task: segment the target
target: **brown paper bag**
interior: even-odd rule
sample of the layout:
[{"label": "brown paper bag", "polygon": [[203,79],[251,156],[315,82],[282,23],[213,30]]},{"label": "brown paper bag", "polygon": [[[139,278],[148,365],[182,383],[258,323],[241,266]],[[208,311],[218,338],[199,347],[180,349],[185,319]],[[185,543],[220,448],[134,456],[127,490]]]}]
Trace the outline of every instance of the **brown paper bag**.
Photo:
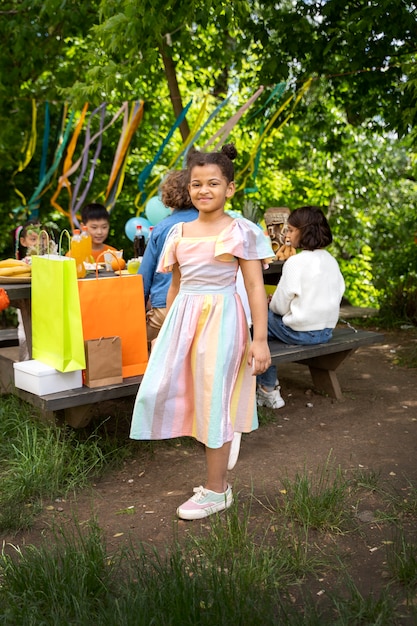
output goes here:
[{"label": "brown paper bag", "polygon": [[104,337],[85,341],[86,370],[85,371],[85,385],[92,388],[97,387],[123,383],[122,368],[122,353],[121,340],[118,335],[113,337]]}]

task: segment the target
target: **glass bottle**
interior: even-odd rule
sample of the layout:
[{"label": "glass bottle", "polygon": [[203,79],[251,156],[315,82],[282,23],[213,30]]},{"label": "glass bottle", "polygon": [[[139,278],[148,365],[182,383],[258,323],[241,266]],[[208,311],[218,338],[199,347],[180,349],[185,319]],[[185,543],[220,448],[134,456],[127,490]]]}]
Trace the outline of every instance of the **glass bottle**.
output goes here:
[{"label": "glass bottle", "polygon": [[142,258],[145,250],[145,239],[144,235],[142,231],[142,227],[140,224],[136,226],[136,231],[135,236],[133,242],[133,246],[134,258]]},{"label": "glass bottle", "polygon": [[81,239],[81,232],[79,229],[75,229],[72,236],[71,243],[70,256],[75,259],[76,262],[77,278],[84,278],[86,274],[86,269],[84,265],[83,243]]}]

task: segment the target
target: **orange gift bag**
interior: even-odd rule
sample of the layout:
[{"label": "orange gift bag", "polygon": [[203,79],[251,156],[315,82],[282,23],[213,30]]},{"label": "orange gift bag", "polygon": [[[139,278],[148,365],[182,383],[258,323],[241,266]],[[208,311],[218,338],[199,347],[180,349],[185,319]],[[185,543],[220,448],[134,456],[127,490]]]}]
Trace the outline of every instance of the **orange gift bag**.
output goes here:
[{"label": "orange gift bag", "polygon": [[122,353],[122,373],[124,378],[143,374],[146,368],[148,357],[144,296],[142,276],[137,274],[105,277],[85,278],[78,281],[84,341],[102,337],[117,336],[121,337]]}]

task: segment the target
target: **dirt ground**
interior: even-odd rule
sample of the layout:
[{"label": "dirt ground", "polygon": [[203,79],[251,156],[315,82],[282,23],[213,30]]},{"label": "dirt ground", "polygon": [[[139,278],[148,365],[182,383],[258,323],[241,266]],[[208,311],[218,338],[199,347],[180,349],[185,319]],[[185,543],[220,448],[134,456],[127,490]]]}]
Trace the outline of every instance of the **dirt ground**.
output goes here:
[{"label": "dirt ground", "polygon": [[[264,503],[274,502],[279,493],[281,479],[304,471],[322,469],[330,455],[334,465],[345,471],[360,471],[379,474],[381,486],[406,494],[412,485],[417,490],[417,370],[400,365],[401,357],[417,343],[417,329],[406,329],[395,332],[385,332],[380,344],[361,348],[339,367],[338,373],[344,399],[340,402],[314,392],[307,367],[295,364],[282,365],[279,375],[286,406],[278,411],[266,411],[264,422],[257,431],[243,437],[238,463],[229,476],[239,502],[253,500],[252,515],[256,515],[259,528],[271,518]],[[120,470],[112,471],[75,496],[46,503],[43,512],[30,531],[0,538],[18,545],[34,543],[47,536],[53,522],[70,523],[75,516],[81,523],[95,517],[107,540],[109,551],[115,549],[130,537],[160,547],[170,543],[174,536],[194,531],[205,523],[177,521],[175,515],[176,507],[192,494],[192,488],[205,482],[205,460],[202,446],[191,441],[177,440],[170,443],[158,443],[151,447],[141,442],[134,442],[134,458],[129,459]],[[356,514],[363,522],[363,532],[343,535],[338,539],[342,553],[349,556],[357,577],[368,589],[382,582],[385,554],[386,526],[372,522],[375,509],[381,504],[371,499],[360,505]],[[129,410],[127,405],[124,418],[118,418],[117,435],[128,442]],[[113,417],[106,422],[106,428],[115,431],[116,425]]]}]

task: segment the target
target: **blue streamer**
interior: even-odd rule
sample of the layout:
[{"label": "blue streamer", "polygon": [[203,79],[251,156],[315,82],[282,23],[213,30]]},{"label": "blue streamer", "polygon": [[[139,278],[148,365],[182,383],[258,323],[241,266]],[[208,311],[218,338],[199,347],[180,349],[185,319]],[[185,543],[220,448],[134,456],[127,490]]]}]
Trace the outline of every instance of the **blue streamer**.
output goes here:
[{"label": "blue streamer", "polygon": [[54,162],[37,186],[30,199],[27,205],[33,205],[38,202],[40,193],[44,186],[48,183],[56,169],[58,168],[60,162],[67,143],[72,126],[73,119],[75,115],[75,111],[73,111],[70,116],[64,135],[62,142],[57,151]]},{"label": "blue streamer", "polygon": [[204,130],[207,126],[218,113],[228,102],[233,94],[230,94],[226,99],[222,101],[210,115],[205,123],[201,127],[193,139],[187,147],[184,153],[183,160],[183,168],[185,168],[186,164],[187,155],[189,151],[192,146],[199,138]]},{"label": "blue streamer", "polygon": [[146,181],[150,175],[153,168],[159,159],[163,151],[173,135],[175,131],[180,125],[184,119],[192,103],[192,98],[188,104],[184,107],[182,111],[174,123],[174,124],[163,141],[161,145],[151,163],[150,163],[139,173],[138,178],[138,187],[141,193],[141,202],[145,201],[146,195],[144,191]]}]

